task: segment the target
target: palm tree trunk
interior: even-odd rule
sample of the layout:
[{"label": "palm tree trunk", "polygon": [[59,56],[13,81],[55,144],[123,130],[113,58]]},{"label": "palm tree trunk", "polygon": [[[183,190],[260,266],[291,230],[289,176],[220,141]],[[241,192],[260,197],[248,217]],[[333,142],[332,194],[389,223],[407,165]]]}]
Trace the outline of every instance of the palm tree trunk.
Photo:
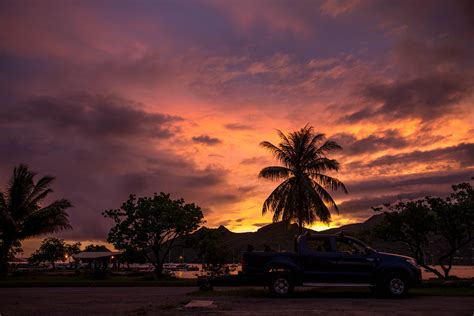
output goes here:
[{"label": "palm tree trunk", "polygon": [[303,234],[303,228],[304,230],[303,223],[303,222],[301,218],[299,218],[298,221],[298,234],[301,235]]}]

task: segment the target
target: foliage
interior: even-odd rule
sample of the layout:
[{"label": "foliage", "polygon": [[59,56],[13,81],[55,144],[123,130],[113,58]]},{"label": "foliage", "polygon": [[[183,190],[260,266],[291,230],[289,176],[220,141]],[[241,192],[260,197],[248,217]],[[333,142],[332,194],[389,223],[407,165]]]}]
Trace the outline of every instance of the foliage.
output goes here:
[{"label": "foliage", "polygon": [[449,247],[446,253],[438,258],[438,263],[442,268],[445,277],[448,277],[452,266],[454,256],[459,249],[470,243],[473,239],[472,235],[474,227],[474,191],[472,187],[469,183],[463,183],[452,186],[454,192],[447,199],[435,198],[425,198],[434,216],[434,227],[433,231],[443,237]]},{"label": "foliage", "polygon": [[127,249],[120,255],[119,259],[118,259],[120,263],[125,263],[129,266],[130,263],[146,263],[146,258],[145,256],[142,252],[133,250],[134,249]]},{"label": "foliage", "polygon": [[[448,277],[451,269],[454,256],[457,251],[472,241],[472,235],[474,220],[474,195],[472,186],[468,182],[452,186],[454,192],[446,199],[430,197],[412,202],[400,202],[394,205],[386,205],[385,214],[383,222],[374,228],[373,232],[377,236],[385,240],[402,242],[406,244],[416,260],[421,266],[442,278]],[[425,263],[425,250],[430,236],[438,235],[442,237],[447,245],[447,249],[443,249],[444,253],[437,259],[437,264],[441,266],[443,273]],[[377,212],[383,208],[375,208]]]},{"label": "foliage", "polygon": [[77,243],[70,244],[66,244],[66,255],[69,257],[80,252],[81,252],[80,246],[81,248],[81,243],[79,242],[75,242]]},{"label": "foliage", "polygon": [[228,273],[226,263],[230,261],[231,257],[230,249],[222,242],[222,232],[217,230],[212,230],[204,228],[195,234],[192,239],[191,242],[198,251],[198,257],[201,261],[203,265],[203,270],[208,271],[212,276],[221,275]]},{"label": "foliage", "polygon": [[295,221],[298,225],[301,234],[304,225],[310,225],[318,219],[327,224],[331,219],[330,207],[338,212],[338,208],[335,202],[327,190],[336,190],[340,189],[348,193],[343,183],[337,179],[328,175],[327,172],[339,171],[339,164],[336,160],[327,158],[327,154],[332,151],[341,149],[340,145],[333,141],[325,139],[325,134],[315,133],[313,127],[306,126],[301,129],[286,135],[282,132],[278,131],[281,141],[277,146],[267,141],[262,142],[261,146],[271,152],[277,160],[281,162],[283,166],[271,166],[261,169],[259,177],[272,180],[283,180],[266,199],[263,205],[262,213],[273,212],[273,221]]},{"label": "foliage", "polygon": [[141,197],[137,199],[134,195],[130,195],[129,199],[119,209],[104,211],[103,215],[114,220],[115,226],[111,228],[108,237],[108,242],[112,243],[116,249],[127,251],[131,251],[143,254],[154,266],[157,274],[161,275],[163,271],[163,264],[166,257],[178,238],[186,236],[196,230],[203,222],[203,215],[201,209],[193,203],[187,205],[183,199],[172,200],[169,194],[162,193],[155,194],[151,197]]},{"label": "foliage", "polygon": [[29,262],[35,264],[39,263],[48,262],[52,264],[53,269],[55,269],[55,262],[59,261],[64,262],[73,255],[78,253],[82,250],[80,250],[81,243],[67,244],[63,239],[53,238],[45,238],[42,242],[40,246],[28,259]]},{"label": "foliage", "polygon": [[64,262],[66,259],[66,245],[63,239],[53,238],[47,238],[42,241],[39,249],[34,252],[27,260],[31,263],[35,263],[50,262],[55,270],[55,262],[60,261]]},{"label": "foliage", "polygon": [[110,251],[106,246],[102,245],[101,245],[90,244],[85,247],[84,251],[91,252],[110,252]]},{"label": "foliage", "polygon": [[35,183],[34,179],[37,174],[29,170],[27,166],[22,164],[13,169],[13,174],[5,191],[0,193],[0,274],[5,277],[8,272],[8,260],[21,246],[21,241],[30,238],[71,228],[66,211],[71,206],[70,202],[64,199],[57,200],[45,206],[42,205],[42,201],[53,191],[50,187],[54,179],[53,177],[47,176],[42,177]]}]

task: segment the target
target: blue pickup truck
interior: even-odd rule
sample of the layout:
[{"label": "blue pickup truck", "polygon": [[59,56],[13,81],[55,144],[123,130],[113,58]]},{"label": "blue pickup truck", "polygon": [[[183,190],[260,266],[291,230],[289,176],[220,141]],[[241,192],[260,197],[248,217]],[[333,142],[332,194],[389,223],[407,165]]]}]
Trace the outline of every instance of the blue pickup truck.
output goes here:
[{"label": "blue pickup truck", "polygon": [[413,258],[389,253],[378,252],[355,238],[340,233],[338,234],[305,234],[296,238],[294,252],[247,251],[242,254],[242,271],[239,277],[269,287],[271,294],[278,297],[285,297],[291,295],[295,286],[328,287],[332,286],[341,287],[347,286],[368,287],[375,293],[381,293],[396,297],[407,295],[409,289],[421,282],[421,271]]}]

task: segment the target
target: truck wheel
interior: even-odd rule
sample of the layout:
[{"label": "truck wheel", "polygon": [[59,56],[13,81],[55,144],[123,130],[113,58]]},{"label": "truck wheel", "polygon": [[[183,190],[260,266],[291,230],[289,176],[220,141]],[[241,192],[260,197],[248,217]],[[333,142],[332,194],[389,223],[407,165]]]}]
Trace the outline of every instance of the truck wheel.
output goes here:
[{"label": "truck wheel", "polygon": [[289,273],[281,273],[273,276],[269,287],[270,291],[271,294],[276,297],[287,297],[291,295],[293,293],[294,287],[293,279]]},{"label": "truck wheel", "polygon": [[408,288],[408,283],[406,279],[403,275],[396,273],[390,273],[385,277],[384,282],[384,288],[386,293],[390,296],[395,298],[400,297],[406,296],[408,294],[409,286]]}]

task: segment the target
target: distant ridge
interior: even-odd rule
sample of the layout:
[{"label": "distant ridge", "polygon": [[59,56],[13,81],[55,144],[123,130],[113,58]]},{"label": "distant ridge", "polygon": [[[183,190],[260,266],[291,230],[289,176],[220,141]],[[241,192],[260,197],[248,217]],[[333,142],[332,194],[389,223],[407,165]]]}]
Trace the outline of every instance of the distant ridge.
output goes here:
[{"label": "distant ridge", "polygon": [[377,214],[372,216],[365,221],[360,223],[354,223],[345,225],[335,228],[328,229],[320,232],[329,233],[336,233],[342,231],[349,233],[358,233],[362,231],[370,229],[379,224],[382,222],[384,215],[382,212],[381,214]]},{"label": "distant ridge", "polygon": [[[260,228],[255,232],[247,232],[239,233],[233,232],[221,225],[217,228],[212,228],[202,227],[192,235],[198,234],[203,230],[218,231],[221,235],[221,240],[224,246],[228,248],[233,258],[232,262],[239,262],[241,253],[247,250],[247,245],[252,245],[256,251],[263,251],[265,246],[269,246],[272,251],[294,251],[294,238],[298,233],[298,228],[296,224],[291,224],[280,222],[269,224]],[[327,229],[319,232],[309,229],[310,232],[315,234],[322,233],[334,234],[343,231],[348,234],[357,237],[383,221],[384,213],[374,215],[363,222],[344,225],[340,227]],[[403,243],[393,242],[387,242],[373,237],[366,241],[368,245],[379,251],[410,255],[408,248]],[[189,248],[179,248],[172,250],[171,257],[171,261],[178,262],[179,256],[183,255],[186,262],[199,262],[196,250]],[[455,264],[473,264],[471,250],[474,246],[474,242],[462,249],[459,253],[459,257],[464,259],[456,259]],[[441,248],[441,240],[439,236],[431,236],[429,242],[430,246],[427,249],[427,254],[434,254],[434,258],[438,254]]]},{"label": "distant ridge", "polygon": [[[222,225],[217,228],[212,228],[202,227],[192,235],[199,234],[200,231],[205,230],[218,231],[221,235],[221,240],[229,249],[234,255],[234,261],[238,261],[239,256],[241,252],[246,251],[248,245],[252,245],[256,251],[263,251],[265,246],[269,246],[274,251],[294,251],[294,239],[298,232],[298,228],[297,224],[293,224],[281,222],[269,224],[260,228],[255,232],[236,233],[231,231]],[[336,233],[342,230],[348,233],[355,234],[361,231],[372,227],[381,221],[383,214],[379,214],[371,217],[367,220],[361,223],[356,223],[321,231],[321,233]],[[192,262],[197,260],[196,251],[192,249],[184,249],[177,251],[173,250],[172,255],[172,260],[177,260],[180,255],[185,254],[185,260]],[[306,230],[316,234],[319,232],[309,229]]]}]

